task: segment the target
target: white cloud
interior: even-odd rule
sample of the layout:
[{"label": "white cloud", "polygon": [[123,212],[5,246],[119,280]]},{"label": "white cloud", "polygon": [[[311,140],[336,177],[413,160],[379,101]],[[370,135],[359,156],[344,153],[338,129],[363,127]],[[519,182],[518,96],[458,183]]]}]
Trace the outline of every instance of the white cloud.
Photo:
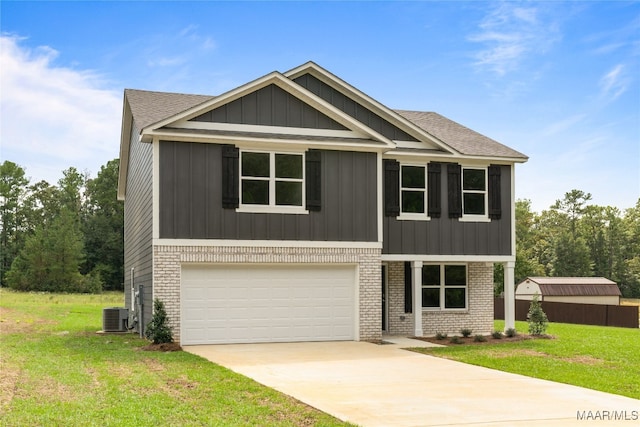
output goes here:
[{"label": "white cloud", "polygon": [[624,64],[618,64],[609,71],[601,78],[599,83],[601,90],[601,94],[606,100],[613,101],[621,95],[627,90],[630,81],[626,74]]},{"label": "white cloud", "polygon": [[586,118],[586,114],[575,114],[571,116],[555,122],[549,125],[543,130],[542,135],[549,136],[557,134],[563,132],[572,128],[577,124],[581,122]]},{"label": "white cloud", "polygon": [[525,7],[509,2],[504,2],[497,5],[482,21],[479,25],[479,31],[469,37],[470,41],[483,44],[483,48],[474,54],[475,65],[481,69],[489,69],[500,77],[512,71],[519,69],[521,65],[529,56],[544,53],[559,37],[557,26],[552,19],[545,19],[540,9],[532,6]]},{"label": "white cloud", "polygon": [[89,170],[94,177],[103,164],[119,155],[120,122],[122,107],[122,94],[104,88],[104,82],[100,76],[88,70],[78,70],[54,65],[59,52],[45,45],[31,50],[20,45],[25,40],[15,36],[3,34],[0,38],[0,60],[1,66],[0,95],[2,160],[10,160],[24,167],[33,182],[44,179],[53,184],[62,176],[61,172],[72,165],[82,171]]}]

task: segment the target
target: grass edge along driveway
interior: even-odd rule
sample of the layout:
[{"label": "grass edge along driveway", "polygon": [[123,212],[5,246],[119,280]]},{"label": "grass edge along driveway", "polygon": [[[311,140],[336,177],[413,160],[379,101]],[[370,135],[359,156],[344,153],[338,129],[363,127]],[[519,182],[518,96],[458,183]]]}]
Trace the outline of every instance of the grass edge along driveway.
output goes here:
[{"label": "grass edge along driveway", "polygon": [[[534,339],[515,342],[483,345],[456,345],[443,341],[447,348],[429,348],[411,349],[418,352],[512,373],[574,385],[633,398],[640,399],[640,329],[567,324],[550,323],[546,333],[555,339]],[[516,322],[516,329],[521,333],[526,333],[528,326],[526,322]],[[495,321],[495,330],[503,330],[504,321]]]},{"label": "grass edge along driveway", "polygon": [[263,386],[245,377],[186,352],[163,353],[142,351],[147,342],[134,335],[96,335],[101,328],[102,308],[123,305],[123,293],[106,293],[98,295],[77,295],[34,293],[19,293],[0,288],[0,426],[48,426],[193,425],[240,426],[269,425],[294,426],[328,426],[349,425],[290,397]]}]

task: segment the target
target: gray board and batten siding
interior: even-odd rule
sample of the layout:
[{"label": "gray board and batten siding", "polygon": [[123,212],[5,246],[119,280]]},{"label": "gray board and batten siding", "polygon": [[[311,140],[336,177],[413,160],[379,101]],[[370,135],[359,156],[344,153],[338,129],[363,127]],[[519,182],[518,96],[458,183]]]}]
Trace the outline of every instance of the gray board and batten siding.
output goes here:
[{"label": "gray board and batten siding", "polygon": [[417,139],[395,126],[365,107],[310,74],[304,74],[294,79],[295,82],[323,99],[342,111],[388,138],[392,140],[413,141],[417,141]]},{"label": "gray board and batten siding", "polygon": [[136,291],[143,285],[143,296],[144,308],[141,323],[142,329],[152,318],[152,309],[153,239],[153,203],[152,196],[153,170],[152,166],[153,148],[151,144],[142,143],[138,141],[139,129],[134,124],[131,131],[130,160],[127,178],[127,195],[125,199],[124,220],[124,238],[126,243],[124,252],[125,274],[125,305],[131,312],[132,306],[131,295],[132,269],[133,267],[133,282]]},{"label": "gray board and batten siding", "polygon": [[500,204],[502,213],[500,219],[493,219],[489,222],[463,222],[456,218],[450,218],[448,214],[448,173],[441,173],[441,200],[442,214],[437,218],[432,218],[427,221],[399,220],[392,216],[384,216],[383,223],[383,254],[456,255],[511,255],[511,184],[510,179],[511,175],[510,166],[505,165],[501,167],[500,192]]},{"label": "gray board and batten siding", "polygon": [[291,127],[338,130],[347,130],[344,126],[275,85],[272,84],[239,98],[229,103],[195,117],[190,121],[240,124]]},{"label": "gray board and batten siding", "polygon": [[377,162],[375,153],[321,150],[321,206],[319,211],[311,211],[307,214],[249,213],[222,208],[222,145],[212,144],[160,141],[160,184],[159,204],[160,238],[181,239],[281,240],[377,242]]}]

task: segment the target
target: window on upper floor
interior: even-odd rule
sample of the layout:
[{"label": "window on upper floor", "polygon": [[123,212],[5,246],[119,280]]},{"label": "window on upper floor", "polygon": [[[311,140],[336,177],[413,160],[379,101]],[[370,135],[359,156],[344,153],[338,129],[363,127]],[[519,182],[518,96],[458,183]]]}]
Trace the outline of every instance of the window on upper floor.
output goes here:
[{"label": "window on upper floor", "polygon": [[263,207],[281,207],[303,208],[305,195],[304,180],[304,155],[299,153],[288,153],[245,151],[240,152],[240,206]]},{"label": "window on upper floor", "polygon": [[393,159],[385,159],[383,164],[384,170],[384,216],[410,220],[429,220],[433,218],[439,218],[441,214],[441,163],[433,162],[421,164],[403,164]]},{"label": "window on upper floor", "polygon": [[438,309],[442,310],[455,309],[465,309],[467,306],[467,272],[466,265],[462,264],[456,264],[452,265],[446,264],[425,264],[422,268],[422,307],[428,309]]},{"label": "window on upper floor", "polygon": [[462,200],[463,216],[478,217],[487,217],[487,172],[486,168],[463,168],[462,173]]},{"label": "window on upper floor", "polygon": [[427,190],[426,167],[413,165],[401,165],[400,183],[401,201],[401,215],[406,214],[412,215],[417,214],[426,215]]}]

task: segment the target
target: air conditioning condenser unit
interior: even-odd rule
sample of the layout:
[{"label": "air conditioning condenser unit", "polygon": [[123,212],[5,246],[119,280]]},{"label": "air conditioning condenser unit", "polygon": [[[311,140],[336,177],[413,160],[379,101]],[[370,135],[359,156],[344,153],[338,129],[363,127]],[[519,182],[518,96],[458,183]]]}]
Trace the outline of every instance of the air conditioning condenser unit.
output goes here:
[{"label": "air conditioning condenser unit", "polygon": [[128,309],[119,307],[113,307],[109,308],[103,308],[103,332],[127,332],[128,314]]}]

